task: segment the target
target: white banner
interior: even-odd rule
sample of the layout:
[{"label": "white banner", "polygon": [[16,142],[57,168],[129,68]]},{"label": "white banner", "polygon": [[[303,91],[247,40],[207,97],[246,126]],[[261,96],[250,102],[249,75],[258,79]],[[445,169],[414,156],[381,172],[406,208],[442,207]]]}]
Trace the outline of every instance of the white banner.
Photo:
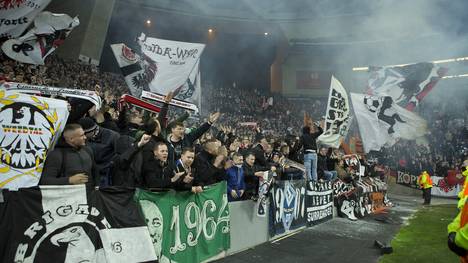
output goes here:
[{"label": "white banner", "polygon": [[[200,56],[204,48],[204,44],[189,43],[165,40],[153,38],[147,38],[143,33],[138,40],[141,52],[137,52],[124,44],[115,44],[111,45],[112,50],[130,91],[131,95],[140,98],[145,91],[161,96],[165,95],[171,91],[175,92],[175,99],[191,103],[200,106],[201,87],[199,63]],[[160,101],[158,97],[156,101]]]},{"label": "white banner", "polygon": [[432,182],[433,180],[433,185],[431,193],[432,196],[447,197],[452,197],[456,198],[457,197],[459,192],[462,190],[463,186],[459,184],[451,185],[446,181],[446,177],[441,177],[431,176]]},{"label": "white banner", "polygon": [[17,189],[21,187],[30,187],[38,184],[46,157],[49,150],[53,147],[60,136],[68,117],[67,103],[65,101],[11,92],[0,90],[0,174],[0,188]]},{"label": "white banner", "polygon": [[0,1],[0,38],[4,37],[11,38],[19,37],[33,21],[35,16],[45,8],[49,4],[51,0],[39,0],[17,1]]},{"label": "white banner", "polygon": [[371,67],[368,83],[369,92],[374,95],[391,96],[396,103],[409,110],[413,110],[420,102],[435,86],[440,78],[444,76],[447,73],[448,69],[437,66],[432,63],[424,62],[420,62],[422,63],[410,64],[404,66],[388,67]]},{"label": "white banner", "polygon": [[398,138],[413,140],[424,136],[427,131],[427,126],[426,121],[417,115],[395,104],[390,96],[376,96],[361,94],[351,93],[351,98],[355,115],[358,123],[365,151],[367,153],[372,150],[379,150],[384,146],[392,146]]},{"label": "white banner", "polygon": [[325,122],[324,131],[318,138],[319,143],[327,146],[335,148],[339,148],[341,141],[347,134],[349,128],[350,120],[350,115],[349,102],[348,97],[346,91],[340,82],[332,75],[330,89],[326,113],[326,117]]},{"label": "white banner", "polygon": [[36,95],[59,96],[67,98],[67,97],[71,97],[76,98],[87,100],[94,104],[97,110],[101,109],[102,101],[99,96],[95,91],[74,89],[55,87],[43,86],[33,85],[22,83],[9,82],[5,82],[1,87],[8,91]]},{"label": "white banner", "polygon": [[[179,100],[173,98],[169,104],[184,109],[193,111],[198,112],[198,107],[194,104]],[[152,92],[143,91],[141,97],[143,99],[151,100],[164,103],[164,100],[165,96],[160,94],[150,93]]]},{"label": "white banner", "polygon": [[57,47],[63,43],[73,28],[79,25],[79,21],[77,17],[73,18],[65,14],[55,14],[48,12],[43,12],[38,15],[34,21],[34,28],[30,30],[24,35],[16,39],[10,39],[4,42],[1,48],[4,53],[10,58],[23,63],[43,65],[45,58],[53,52]]},{"label": "white banner", "polygon": [[173,41],[149,37],[147,37],[142,33],[138,40],[142,53],[156,63],[157,69],[154,76],[150,81],[150,90],[153,92],[165,95],[170,91],[174,91],[186,84],[187,80],[190,76],[197,76],[198,62],[205,46],[204,44]]},{"label": "white banner", "polygon": [[145,60],[141,60],[139,55],[137,54],[130,48],[124,44],[112,44],[111,47],[118,64],[121,70],[131,95],[140,98],[143,90],[149,91],[149,86],[147,81],[143,81],[147,78],[144,76],[151,76],[151,74],[155,69],[155,63],[145,63],[144,64]]}]

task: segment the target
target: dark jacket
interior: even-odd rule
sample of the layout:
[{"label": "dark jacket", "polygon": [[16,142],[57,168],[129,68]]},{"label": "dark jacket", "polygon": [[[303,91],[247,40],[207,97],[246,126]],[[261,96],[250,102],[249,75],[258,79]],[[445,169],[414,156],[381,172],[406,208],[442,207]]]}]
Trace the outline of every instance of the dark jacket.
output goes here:
[{"label": "dark jacket", "polygon": [[193,147],[194,142],[199,138],[206,132],[208,131],[211,126],[210,124],[206,122],[206,123],[202,124],[199,128],[185,135],[181,140],[177,142],[173,142],[170,137],[170,135],[169,135],[167,140],[168,144],[168,157],[169,163],[173,163],[180,158],[183,148],[189,147]]},{"label": "dark jacket", "polygon": [[204,150],[197,154],[194,161],[193,166],[194,179],[193,186],[205,186],[209,185],[225,180],[225,173],[224,169],[215,167],[213,164],[215,157],[208,153],[208,152]]},{"label": "dark jacket", "polygon": [[142,187],[147,188],[173,188],[173,184],[170,179],[174,176],[174,168],[167,163],[162,164],[162,162],[154,158],[149,160],[143,164],[143,169],[142,173],[143,175],[143,183]]},{"label": "dark jacket", "polygon": [[98,133],[95,138],[88,141],[88,145],[93,151],[96,163],[99,169],[103,169],[107,167],[111,164],[112,159],[113,159],[117,152],[118,145],[118,141],[120,136],[118,133],[108,129],[100,127]]},{"label": "dark jacket", "polygon": [[100,124],[100,126],[107,129],[112,130],[116,132],[120,132],[120,130],[117,125],[116,122],[115,122],[111,119],[106,119],[105,121]]},{"label": "dark jacket", "polygon": [[317,172],[318,178],[322,177],[324,173],[324,171],[328,171],[328,169],[327,165],[328,159],[326,155],[324,156],[320,154],[318,154],[317,161]]},{"label": "dark jacket", "polygon": [[69,185],[69,177],[81,173],[88,175],[88,183],[85,185],[92,187],[98,185],[99,180],[97,168],[95,164],[92,150],[85,146],[78,149],[72,147],[63,141],[61,140],[57,145],[55,149],[49,153],[45,161],[44,167],[40,181],[41,185]]},{"label": "dark jacket", "polygon": [[142,171],[143,161],[143,147],[138,147],[136,142],[134,145],[121,154],[115,156],[113,162],[113,171],[112,173],[113,185],[117,186],[138,187],[142,187],[143,183]]},{"label": "dark jacket", "polygon": [[316,139],[321,135],[323,131],[321,127],[317,127],[318,131],[314,133],[309,133],[310,128],[308,127],[304,127],[303,130],[303,134],[301,137],[301,138],[300,142],[304,149],[304,154],[308,153],[305,151],[309,150],[313,150],[317,151]]},{"label": "dark jacket", "polygon": [[[182,191],[185,190],[191,190],[192,185],[193,183],[193,179],[192,182],[188,183],[183,182],[183,181],[185,177],[188,173],[187,169],[183,166],[182,162],[179,158],[176,163],[176,167],[175,172],[177,173],[184,172],[184,173],[177,181],[173,183],[174,187],[174,189]],[[190,175],[193,176],[193,175],[194,174]]]},{"label": "dark jacket", "polygon": [[252,153],[254,154],[255,158],[255,165],[257,165],[259,167],[269,167],[269,164],[265,156],[265,152],[261,144],[258,144],[258,145],[252,148]]},{"label": "dark jacket", "polygon": [[69,116],[67,120],[67,124],[73,123],[77,123],[79,119],[80,119],[87,115],[88,111],[95,105],[93,103],[87,100],[78,98],[71,98],[70,97],[69,102],[71,106],[71,110]]},{"label": "dark jacket", "polygon": [[243,167],[244,174],[245,188],[246,194],[252,195],[255,194],[258,190],[259,183],[259,179],[255,174],[256,172],[261,171],[255,164],[253,166],[249,166],[248,164],[244,162]]}]

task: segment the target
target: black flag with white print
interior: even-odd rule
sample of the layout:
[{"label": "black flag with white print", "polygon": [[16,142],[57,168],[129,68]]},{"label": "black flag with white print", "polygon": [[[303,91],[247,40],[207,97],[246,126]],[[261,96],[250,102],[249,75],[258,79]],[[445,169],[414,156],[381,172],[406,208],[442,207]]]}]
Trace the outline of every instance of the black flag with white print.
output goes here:
[{"label": "black flag with white print", "polygon": [[134,189],[112,188],[93,190],[88,190],[83,186],[42,186],[31,188],[23,188],[18,191],[9,191],[5,189],[2,193],[3,201],[0,205],[0,231],[2,235],[0,242],[0,262],[156,262],[156,257],[144,219],[133,199]]}]

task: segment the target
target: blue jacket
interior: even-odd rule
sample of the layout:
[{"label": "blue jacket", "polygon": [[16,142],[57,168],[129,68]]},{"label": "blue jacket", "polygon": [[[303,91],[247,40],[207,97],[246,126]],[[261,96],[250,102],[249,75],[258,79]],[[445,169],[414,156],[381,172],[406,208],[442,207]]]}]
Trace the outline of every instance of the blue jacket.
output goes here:
[{"label": "blue jacket", "polygon": [[227,175],[227,186],[228,196],[230,196],[230,194],[231,190],[236,190],[238,193],[241,189],[245,191],[244,172],[243,167],[239,168],[235,166],[233,166],[226,171]]}]

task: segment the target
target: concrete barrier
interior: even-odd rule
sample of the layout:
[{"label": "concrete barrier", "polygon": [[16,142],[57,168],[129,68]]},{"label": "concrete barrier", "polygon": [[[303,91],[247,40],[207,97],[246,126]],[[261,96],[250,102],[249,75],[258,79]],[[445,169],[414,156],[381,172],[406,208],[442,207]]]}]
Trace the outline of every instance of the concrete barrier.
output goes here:
[{"label": "concrete barrier", "polygon": [[[229,203],[231,231],[231,247],[226,254],[231,255],[266,242],[269,241],[268,222],[268,216],[264,217],[258,217],[255,212],[255,202],[249,200],[234,202]],[[267,211],[266,215],[268,215],[268,207]]]}]

